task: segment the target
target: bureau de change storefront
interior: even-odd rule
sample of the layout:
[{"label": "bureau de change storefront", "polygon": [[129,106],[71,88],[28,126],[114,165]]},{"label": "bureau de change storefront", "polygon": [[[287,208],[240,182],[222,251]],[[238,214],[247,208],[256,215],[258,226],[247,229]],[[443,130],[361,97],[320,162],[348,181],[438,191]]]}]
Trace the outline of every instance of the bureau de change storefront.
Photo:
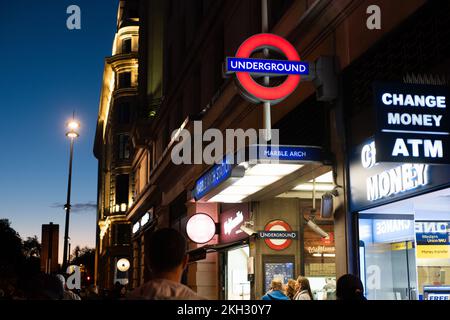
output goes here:
[{"label": "bureau de change storefront", "polygon": [[375,88],[375,105],[377,116],[377,129],[375,136],[353,150],[350,159],[349,167],[350,177],[350,208],[357,221],[357,233],[359,248],[359,272],[365,288],[365,296],[371,300],[448,300],[450,296],[450,182],[449,149],[448,140],[450,127],[446,104],[448,100],[448,88],[439,86],[381,84]]}]

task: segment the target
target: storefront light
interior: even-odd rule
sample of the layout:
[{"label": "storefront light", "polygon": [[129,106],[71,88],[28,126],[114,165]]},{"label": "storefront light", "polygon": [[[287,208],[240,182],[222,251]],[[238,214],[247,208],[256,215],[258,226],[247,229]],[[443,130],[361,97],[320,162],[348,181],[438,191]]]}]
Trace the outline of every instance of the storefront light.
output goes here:
[{"label": "storefront light", "polygon": [[267,164],[257,164],[251,167],[246,163],[243,164],[246,169],[244,177],[240,178],[230,186],[219,193],[210,199],[209,202],[237,203],[277,181],[289,174],[301,168],[303,166],[299,164],[281,164],[277,163]]},{"label": "storefront light", "polygon": [[[318,191],[331,191],[334,189],[334,185],[332,184],[316,183],[315,186],[315,190]],[[314,184],[312,183],[307,183],[305,184],[301,184],[295,187],[294,190],[299,191],[313,191],[314,187]]]},{"label": "storefront light", "polygon": [[320,253],[315,253],[311,255],[314,257],[322,257],[322,254]]},{"label": "storefront light", "polygon": [[126,203],[122,203],[121,206],[121,211],[124,212],[127,210],[127,206]]},{"label": "storefront light", "polygon": [[222,195],[249,195],[261,190],[262,187],[260,186],[246,186],[232,185],[221,192]]},{"label": "storefront light", "polygon": [[237,203],[242,201],[246,196],[247,195],[228,195],[218,194],[209,200],[209,202],[213,202],[230,203]]}]

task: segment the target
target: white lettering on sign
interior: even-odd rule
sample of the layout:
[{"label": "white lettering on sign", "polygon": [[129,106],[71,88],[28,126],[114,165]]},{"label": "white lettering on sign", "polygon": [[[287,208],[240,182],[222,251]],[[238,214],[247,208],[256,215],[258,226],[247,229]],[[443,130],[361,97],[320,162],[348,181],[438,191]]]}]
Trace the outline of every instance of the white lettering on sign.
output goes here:
[{"label": "white lettering on sign", "polygon": [[402,106],[421,107],[436,108],[434,107],[441,108],[446,108],[446,96],[439,96],[411,95],[384,93],[381,99],[384,105],[392,106]]},{"label": "white lettering on sign", "polygon": [[448,294],[429,294],[428,296],[428,300],[450,300],[450,295]]},{"label": "white lettering on sign", "polygon": [[392,156],[416,157],[435,158],[443,158],[443,145],[442,140],[417,139],[405,139],[397,138],[392,152]]},{"label": "white lettering on sign", "polygon": [[366,145],[362,148],[361,157],[362,166],[367,169],[373,167],[376,163],[376,154],[375,141],[371,143]]},{"label": "white lettering on sign", "polygon": [[224,232],[226,235],[230,235],[233,230],[234,229],[240,224],[244,221],[243,213],[241,211],[237,211],[239,212],[236,212],[236,216],[234,218],[230,217],[225,221],[224,226]]},{"label": "white lettering on sign", "polygon": [[411,228],[411,224],[412,222],[408,220],[383,220],[385,221],[381,221],[376,224],[376,234],[379,235],[398,232],[408,230]]},{"label": "white lettering on sign", "polygon": [[367,199],[370,201],[374,201],[383,198],[402,192],[413,189],[428,184],[428,177],[427,173],[428,169],[428,165],[420,164],[405,164],[370,177],[366,179],[367,191]]},{"label": "white lettering on sign", "polygon": [[305,247],[305,248],[310,254],[317,253],[321,253],[319,254],[326,253],[335,253],[335,247],[321,246],[312,246],[310,247]]},{"label": "white lettering on sign", "polygon": [[448,232],[447,227],[448,223],[444,222],[417,222],[415,225],[415,229],[416,233],[442,233],[444,234]]},{"label": "white lettering on sign", "polygon": [[388,113],[388,125],[407,125],[418,126],[439,127],[441,123],[443,116],[441,115],[422,114],[396,113]]}]

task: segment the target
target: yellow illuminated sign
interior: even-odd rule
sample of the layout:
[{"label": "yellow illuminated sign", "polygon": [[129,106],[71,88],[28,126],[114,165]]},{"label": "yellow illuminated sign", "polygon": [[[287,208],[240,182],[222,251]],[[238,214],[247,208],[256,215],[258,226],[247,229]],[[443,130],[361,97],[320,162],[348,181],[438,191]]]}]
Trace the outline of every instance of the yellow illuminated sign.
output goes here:
[{"label": "yellow illuminated sign", "polygon": [[417,258],[426,259],[450,259],[450,246],[446,245],[418,245],[417,248]]}]

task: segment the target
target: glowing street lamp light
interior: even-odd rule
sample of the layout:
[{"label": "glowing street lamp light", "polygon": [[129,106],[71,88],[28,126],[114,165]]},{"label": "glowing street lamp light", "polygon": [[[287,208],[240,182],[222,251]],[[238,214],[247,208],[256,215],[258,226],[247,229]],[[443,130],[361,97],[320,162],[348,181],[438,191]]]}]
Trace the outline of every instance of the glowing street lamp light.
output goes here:
[{"label": "glowing street lamp light", "polygon": [[67,127],[69,130],[66,134],[66,136],[72,139],[75,138],[79,137],[79,133],[77,132],[80,126],[79,122],[78,122],[74,120],[70,120],[72,121],[68,122]]},{"label": "glowing street lamp light", "polygon": [[69,221],[71,205],[70,203],[71,191],[72,168],[73,154],[73,150],[74,142],[75,138],[79,137],[78,129],[80,128],[80,123],[74,119],[70,120],[67,125],[68,130],[66,136],[70,138],[70,150],[69,171],[68,182],[67,197],[67,201],[64,206],[65,212],[66,210],[65,229],[63,259],[63,270],[67,267],[68,263],[68,255],[70,255],[70,249],[67,253],[68,248],[68,244],[69,236],[68,237],[69,229]]}]

